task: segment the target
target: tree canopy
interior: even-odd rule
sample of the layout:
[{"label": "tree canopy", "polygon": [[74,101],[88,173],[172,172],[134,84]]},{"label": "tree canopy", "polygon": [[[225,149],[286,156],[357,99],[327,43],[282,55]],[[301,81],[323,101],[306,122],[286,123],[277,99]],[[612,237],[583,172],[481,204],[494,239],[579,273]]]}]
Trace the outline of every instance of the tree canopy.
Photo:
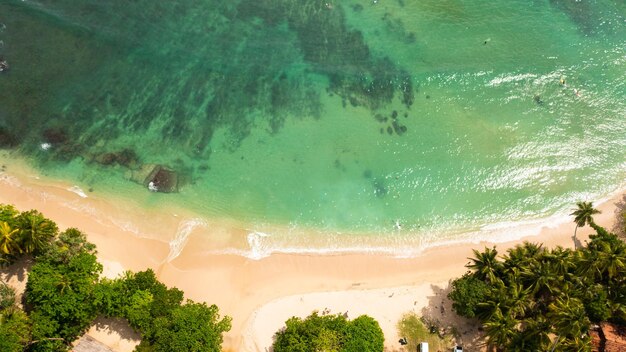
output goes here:
[{"label": "tree canopy", "polygon": [[184,302],[184,293],[176,288],[169,288],[159,281],[151,269],[136,273],[128,272],[118,279],[101,279],[102,265],[97,262],[95,245],[87,241],[86,235],[79,230],[71,228],[59,233],[56,224],[36,211],[19,212],[11,206],[0,205],[0,264],[9,264],[21,255],[27,254],[34,255],[35,262],[30,271],[26,287],[25,300],[29,309],[28,314],[15,306],[15,294],[11,288],[0,281],[0,351],[67,351],[71,343],[87,329],[97,315],[124,318],[143,336],[137,351],[220,351],[223,333],[231,328],[230,317],[220,317],[218,307],[191,301]]},{"label": "tree canopy", "polygon": [[377,321],[368,316],[363,315],[351,321],[342,315],[320,315],[315,311],[305,319],[293,317],[286,321],[285,328],[276,333],[273,352],[314,352],[318,351],[353,352],[382,352],[384,345],[384,335]]},{"label": "tree canopy", "polygon": [[548,250],[539,245],[527,242],[510,249],[503,257],[498,257],[496,250],[487,248],[482,252],[476,251],[468,266],[469,272],[451,283],[452,290],[449,294],[454,310],[460,315],[471,318],[477,317],[483,325],[488,345],[500,351],[533,350],[552,350],[557,351],[588,350],[590,346],[589,330],[592,323],[608,320],[620,324],[626,324],[626,244],[587,218],[584,223],[591,222],[598,233],[590,236],[590,241],[585,247],[571,250],[558,247]]}]

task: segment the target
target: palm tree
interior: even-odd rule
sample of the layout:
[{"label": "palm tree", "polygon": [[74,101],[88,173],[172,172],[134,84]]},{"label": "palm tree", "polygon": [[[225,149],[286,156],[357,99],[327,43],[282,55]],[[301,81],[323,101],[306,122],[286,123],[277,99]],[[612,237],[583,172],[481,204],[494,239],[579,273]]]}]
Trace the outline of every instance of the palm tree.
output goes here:
[{"label": "palm tree", "polygon": [[531,243],[526,241],[522,245],[518,245],[513,248],[508,250],[508,254],[503,257],[504,261],[503,266],[504,270],[507,275],[512,275],[517,278],[522,274],[529,270],[529,268],[536,264],[537,261],[545,251],[542,247],[542,245]]},{"label": "palm tree", "polygon": [[595,225],[593,219],[593,215],[601,213],[600,211],[594,208],[592,202],[586,202],[580,201],[582,202],[577,202],[577,207],[579,208],[570,214],[575,216],[574,221],[576,224],[576,226],[573,238],[574,239],[575,247],[577,246],[576,232],[579,227],[586,226],[584,224]]},{"label": "palm tree", "polygon": [[590,322],[584,307],[582,301],[576,298],[566,297],[558,297],[554,302],[550,304],[548,317],[552,322],[557,336],[552,349],[554,349],[559,344],[570,344],[572,343],[577,344],[581,341],[585,341],[590,327]]},{"label": "palm tree", "polygon": [[526,288],[514,278],[510,278],[507,293],[505,297],[509,315],[518,318],[524,318],[528,312],[532,310],[534,306],[534,303],[530,288]]},{"label": "palm tree", "polygon": [[546,351],[551,344],[549,336],[551,325],[549,321],[542,315],[537,315],[521,322],[523,329],[519,337],[519,341],[516,345],[528,347],[522,351]]},{"label": "palm tree", "polygon": [[596,259],[593,265],[599,274],[601,274],[603,278],[606,277],[611,280],[616,277],[624,277],[626,274],[626,254],[623,249],[616,245],[608,242],[600,242],[599,245],[600,249],[597,253]]},{"label": "palm tree", "polygon": [[554,267],[547,262],[539,262],[535,265],[534,265],[527,271],[525,276],[530,284],[531,291],[535,294],[539,293],[545,295],[552,294],[555,286],[560,286],[554,284],[558,281],[562,282],[565,278],[557,276],[554,270]]},{"label": "palm tree", "polygon": [[622,280],[626,275],[626,244],[617,238],[614,234],[610,234],[604,231],[604,233],[590,236],[591,241],[586,248],[578,253],[577,258],[579,262],[579,275],[608,284],[608,288],[612,287],[611,283]]},{"label": "palm tree", "polygon": [[467,267],[474,270],[478,275],[479,279],[486,280],[490,283],[496,282],[497,275],[499,272],[502,264],[497,260],[497,251],[494,246],[493,249],[485,248],[485,251],[482,253],[475,249],[473,249],[474,254],[475,258],[468,258],[474,263],[466,265]]},{"label": "palm tree", "polygon": [[545,258],[551,267],[555,274],[567,279],[570,274],[570,270],[574,265],[574,258],[573,253],[571,249],[566,249],[560,246],[558,246],[549,252],[545,254]]},{"label": "palm tree", "polygon": [[57,233],[58,229],[55,223],[45,218],[42,214],[34,210],[21,213],[16,219],[21,229],[20,234],[20,243],[23,251],[27,253],[35,253],[42,249]]},{"label": "palm tree", "polygon": [[16,220],[21,229],[20,233],[21,237],[22,247],[26,253],[32,253],[42,249],[57,233],[58,229],[55,223],[45,218],[39,211],[32,210],[30,211],[21,213]]},{"label": "palm tree", "polygon": [[503,281],[498,278],[492,283],[487,295],[483,301],[478,303],[479,310],[477,312],[477,316],[483,320],[487,320],[491,319],[498,314],[502,315],[504,314],[508,314],[509,307],[505,301],[508,293],[505,285]]},{"label": "palm tree", "polygon": [[18,233],[18,229],[12,229],[6,221],[0,221],[0,252],[9,255],[13,255],[20,251],[19,250],[15,237],[15,234]]},{"label": "palm tree", "polygon": [[498,311],[484,324],[485,330],[485,334],[487,338],[487,344],[492,348],[494,348],[499,351],[504,351],[515,337],[519,333],[517,329],[519,322],[511,316],[507,314],[505,315]]}]

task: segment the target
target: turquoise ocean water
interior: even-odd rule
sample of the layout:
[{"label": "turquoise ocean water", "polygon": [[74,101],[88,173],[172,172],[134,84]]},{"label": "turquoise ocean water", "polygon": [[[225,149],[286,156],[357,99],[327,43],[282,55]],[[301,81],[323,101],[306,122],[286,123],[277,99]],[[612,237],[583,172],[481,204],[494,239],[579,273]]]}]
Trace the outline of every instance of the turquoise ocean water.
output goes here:
[{"label": "turquoise ocean water", "polygon": [[[251,246],[261,244],[269,251],[310,250],[310,236],[320,236],[317,250],[402,248],[439,241],[460,239],[480,229],[499,228],[498,224],[537,222],[570,209],[576,200],[599,199],[623,186],[626,174],[626,1],[510,0],[325,0],[206,0],[190,1],[0,0],[0,55],[10,67],[0,74],[0,145],[54,177],[66,179],[96,193],[119,195],[147,208],[184,207],[200,219],[223,218],[265,235],[247,239]],[[153,193],[136,181],[139,167],[158,163],[178,172],[181,180],[180,193]],[[102,161],[106,153],[124,154],[124,161]]]}]

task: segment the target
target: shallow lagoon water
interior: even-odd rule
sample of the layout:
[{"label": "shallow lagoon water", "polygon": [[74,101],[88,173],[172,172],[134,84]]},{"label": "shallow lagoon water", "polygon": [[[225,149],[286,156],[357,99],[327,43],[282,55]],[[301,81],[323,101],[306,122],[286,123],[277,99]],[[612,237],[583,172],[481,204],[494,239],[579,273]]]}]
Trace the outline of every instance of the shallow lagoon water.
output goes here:
[{"label": "shallow lagoon water", "polygon": [[[527,222],[565,213],[577,200],[601,198],[623,186],[626,173],[626,3],[607,1],[355,1],[199,1],[192,4],[145,1],[26,1],[0,1],[0,53],[10,65],[10,71],[0,74],[0,141],[50,176],[68,179],[86,189],[132,199],[141,207],[184,207],[201,218],[228,218],[251,230],[270,234],[250,237],[251,246],[260,241],[274,250],[306,248],[312,242],[302,234],[327,237],[315,244],[321,249],[376,249],[458,239],[493,224]],[[167,165],[188,180],[176,194],[155,194],[128,179],[132,168],[151,163]],[[131,150],[137,158],[129,166],[96,163],[99,154]]]}]

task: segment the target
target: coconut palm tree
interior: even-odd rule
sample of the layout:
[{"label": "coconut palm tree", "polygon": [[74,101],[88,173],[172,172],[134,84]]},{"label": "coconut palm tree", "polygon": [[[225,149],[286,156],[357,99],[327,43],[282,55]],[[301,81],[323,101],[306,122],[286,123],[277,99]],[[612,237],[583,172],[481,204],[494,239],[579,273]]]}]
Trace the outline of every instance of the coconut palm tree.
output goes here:
[{"label": "coconut palm tree", "polygon": [[56,224],[43,216],[40,212],[33,210],[24,212],[17,216],[16,221],[19,225],[20,231],[20,245],[24,253],[35,253],[42,249],[57,233],[58,229]]},{"label": "coconut palm tree", "polygon": [[593,215],[601,213],[600,211],[594,208],[592,202],[586,202],[580,201],[582,202],[577,202],[577,207],[579,208],[570,214],[571,215],[575,216],[574,221],[576,224],[576,226],[573,238],[574,239],[575,247],[577,246],[577,241],[576,234],[578,227],[586,226],[584,224],[595,225],[593,219]]},{"label": "coconut palm tree", "polygon": [[577,345],[581,341],[585,341],[590,327],[590,322],[585,310],[585,308],[581,300],[565,296],[556,298],[554,302],[550,304],[548,316],[554,327],[555,332],[557,335],[553,349],[558,345],[569,345],[573,342]]},{"label": "coconut palm tree", "polygon": [[490,320],[494,315],[501,314],[499,315],[508,314],[509,307],[506,302],[507,294],[508,294],[507,289],[503,281],[498,278],[495,282],[492,283],[487,295],[483,301],[478,303],[479,310],[477,312],[477,316],[482,320]]},{"label": "coconut palm tree", "polygon": [[485,330],[485,334],[487,338],[487,345],[499,351],[504,351],[519,332],[517,328],[520,322],[507,314],[503,314],[498,311],[484,324]]},{"label": "coconut palm tree", "polygon": [[497,256],[497,251],[494,246],[493,249],[485,248],[485,251],[482,253],[475,249],[473,249],[474,254],[475,258],[469,258],[473,263],[468,264],[467,267],[474,270],[478,278],[488,281],[490,283],[494,283],[501,268],[502,264],[498,261]]},{"label": "coconut palm tree", "polygon": [[519,337],[521,341],[518,343],[513,342],[513,344],[528,347],[523,351],[546,351],[551,344],[550,338],[549,337],[551,329],[551,323],[542,315],[537,315],[525,320],[521,324],[523,328],[522,332]]},{"label": "coconut palm tree", "polygon": [[574,259],[572,250],[557,246],[557,247],[546,253],[545,256],[546,261],[548,262],[555,274],[567,279],[570,275],[570,269],[572,269],[574,265]]},{"label": "coconut palm tree", "polygon": [[598,273],[610,280],[618,276],[622,278],[626,275],[626,253],[623,248],[613,243],[607,242],[601,242],[599,248],[596,259],[593,264]]},{"label": "coconut palm tree", "polygon": [[534,265],[527,271],[525,276],[528,282],[530,282],[530,287],[533,293],[535,294],[539,293],[544,295],[548,294],[552,294],[554,290],[555,282],[559,281],[563,281],[563,277],[558,277],[553,269],[554,267],[547,262],[539,262],[535,265]]},{"label": "coconut palm tree", "polygon": [[8,223],[4,221],[0,221],[0,252],[1,252],[7,255],[13,255],[18,253],[19,249],[18,244],[16,240],[18,229],[11,228],[11,227]]},{"label": "coconut palm tree", "polygon": [[545,251],[541,245],[528,242],[524,242],[522,245],[518,245],[513,248],[508,250],[508,254],[503,256],[504,261],[503,264],[504,272],[508,275],[512,275],[517,278],[522,275],[532,267],[543,254]]},{"label": "coconut palm tree", "polygon": [[522,318],[526,316],[527,312],[533,309],[534,303],[530,288],[526,288],[516,280],[512,278],[509,282],[507,289],[506,300],[506,304],[508,308],[508,314],[518,318]]}]

